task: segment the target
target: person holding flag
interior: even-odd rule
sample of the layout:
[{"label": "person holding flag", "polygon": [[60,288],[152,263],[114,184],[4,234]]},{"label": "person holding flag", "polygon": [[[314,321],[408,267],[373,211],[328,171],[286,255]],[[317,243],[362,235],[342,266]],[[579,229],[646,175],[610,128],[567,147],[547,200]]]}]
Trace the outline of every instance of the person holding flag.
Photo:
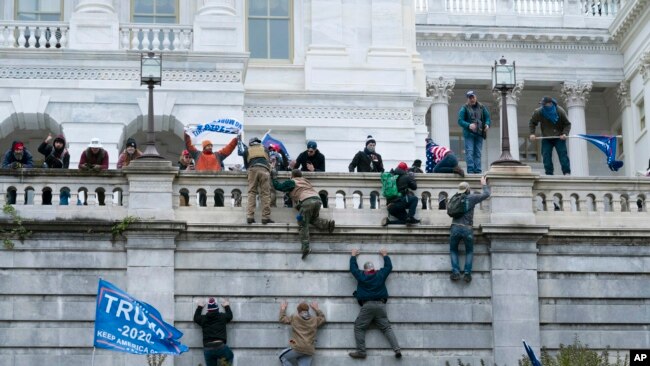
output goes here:
[{"label": "person holding flag", "polygon": [[[546,175],[553,175],[554,171],[552,156],[552,150],[555,149],[558,156],[563,174],[566,175],[571,175],[570,162],[567,151],[566,139],[571,129],[571,124],[564,109],[558,105],[556,100],[545,95],[540,102],[541,106],[534,111],[529,123],[530,137],[531,142],[536,140],[535,131],[539,123],[542,135],[542,144],[541,149],[544,167]],[[558,138],[544,138],[558,136]]]},{"label": "person holding flag", "polygon": [[237,137],[233,138],[227,145],[215,153],[213,151],[213,145],[211,141],[206,139],[202,141],[202,151],[199,151],[193,144],[190,136],[185,131],[184,136],[187,151],[190,153],[195,162],[195,171],[221,171],[224,169],[224,165],[223,161],[232,153],[237,146],[238,141]]},{"label": "person holding flag", "polygon": [[227,334],[226,325],[234,318],[227,298],[221,303],[225,313],[220,313],[215,298],[211,297],[207,302],[207,311],[205,315],[202,315],[203,308],[206,306],[206,302],[202,299],[197,302],[197,307],[194,314],[193,321],[202,328],[204,352],[204,357],[206,362],[206,366],[221,366],[220,360],[226,360],[228,365],[233,365],[234,354],[227,344]]}]

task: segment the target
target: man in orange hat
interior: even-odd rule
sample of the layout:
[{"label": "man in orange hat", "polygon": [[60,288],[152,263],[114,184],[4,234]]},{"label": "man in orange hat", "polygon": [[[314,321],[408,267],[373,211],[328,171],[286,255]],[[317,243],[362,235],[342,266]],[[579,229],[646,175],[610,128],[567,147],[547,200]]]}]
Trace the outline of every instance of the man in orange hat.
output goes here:
[{"label": "man in orange hat", "polygon": [[194,168],[198,171],[220,171],[224,169],[223,161],[232,153],[237,146],[238,141],[237,137],[233,138],[227,145],[215,153],[213,151],[213,143],[209,140],[202,140],[202,151],[198,151],[192,143],[191,138],[186,132],[184,138],[187,150],[189,151],[196,164]]}]

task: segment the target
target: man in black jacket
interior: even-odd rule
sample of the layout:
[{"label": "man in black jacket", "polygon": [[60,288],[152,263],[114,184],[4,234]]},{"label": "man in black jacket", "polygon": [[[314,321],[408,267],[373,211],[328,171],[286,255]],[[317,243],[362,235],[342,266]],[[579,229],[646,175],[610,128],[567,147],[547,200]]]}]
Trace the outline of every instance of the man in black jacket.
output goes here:
[{"label": "man in black jacket", "polygon": [[70,156],[65,146],[66,142],[64,135],[59,135],[55,137],[51,145],[49,143],[52,139],[52,135],[50,133],[38,148],[38,151],[45,156],[45,162],[48,168],[59,168],[68,169]]},{"label": "man in black jacket", "polygon": [[325,157],[317,148],[317,143],[311,139],[307,144],[307,150],[301,153],[296,160],[294,168],[303,171],[312,171],[325,172]]},{"label": "man in black jacket", "polygon": [[414,217],[418,203],[418,198],[411,192],[417,190],[417,185],[413,172],[407,172],[408,167],[405,162],[400,162],[396,169],[392,170],[390,174],[398,175],[397,182],[397,188],[401,196],[388,201],[387,206],[388,213],[398,219],[396,220],[391,220],[387,217],[383,218],[381,224],[383,226],[390,224],[417,224],[421,221]]},{"label": "man in black jacket", "polygon": [[365,149],[363,151],[359,151],[354,157],[352,161],[349,165],[349,172],[354,172],[356,167],[357,172],[384,172],[382,157],[375,151],[376,143],[375,139],[369,134],[366,141]]},{"label": "man in black jacket", "polygon": [[221,303],[225,313],[220,313],[215,299],[211,297],[208,301],[207,306],[207,313],[202,316],[202,311],[206,304],[204,300],[199,300],[194,314],[193,321],[202,327],[204,352],[206,366],[221,366],[220,360],[226,360],[228,365],[232,365],[234,357],[232,350],[227,345],[227,339],[226,324],[232,320],[233,316],[227,298]]},{"label": "man in black jacket", "polygon": [[392,269],[392,263],[390,258],[387,254],[387,250],[382,248],[379,252],[384,259],[384,267],[376,272],[373,262],[365,262],[362,272],[358,266],[357,257],[359,253],[359,249],[353,249],[351,253],[350,264],[350,271],[358,282],[356,291],[353,294],[361,306],[361,310],[355,321],[354,329],[356,345],[356,351],[349,353],[349,356],[353,358],[366,358],[365,332],[373,321],[387,338],[394,352],[396,358],[401,358],[402,356],[398,342],[387,316],[386,307],[386,303],[388,299],[388,293],[385,282]]}]

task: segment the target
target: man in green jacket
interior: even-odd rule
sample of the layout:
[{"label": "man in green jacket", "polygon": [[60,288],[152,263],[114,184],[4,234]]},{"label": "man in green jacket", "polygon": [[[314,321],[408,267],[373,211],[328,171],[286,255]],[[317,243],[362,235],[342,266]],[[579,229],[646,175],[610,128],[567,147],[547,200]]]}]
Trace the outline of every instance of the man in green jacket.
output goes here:
[{"label": "man in green jacket", "polygon": [[458,115],[458,124],[463,128],[463,133],[465,152],[465,157],[467,165],[467,173],[472,174],[478,174],[482,173],[481,160],[482,147],[491,123],[489,111],[484,105],[478,102],[476,92],[471,90],[466,93],[467,101],[460,109]]},{"label": "man in green jacket", "polygon": [[530,137],[531,142],[536,139],[535,133],[537,125],[540,124],[541,132],[543,137],[556,136],[560,136],[556,138],[542,139],[541,149],[544,167],[546,175],[553,175],[554,171],[552,156],[552,150],[555,149],[559,159],[562,171],[564,175],[571,175],[570,162],[567,151],[566,142],[566,138],[571,129],[571,124],[564,109],[557,105],[557,101],[551,97],[545,96],[541,101],[542,106],[536,109],[533,114],[529,123]]},{"label": "man in green jacket", "polygon": [[305,259],[311,251],[309,241],[309,226],[313,225],[322,230],[326,230],[330,233],[335,229],[335,221],[320,218],[319,214],[322,202],[318,193],[307,179],[302,177],[302,172],[297,169],[293,169],[291,173],[291,179],[285,181],[281,183],[276,180],[277,171],[273,170],[273,185],[276,190],[284,192],[288,192],[290,197],[294,203],[294,207],[299,210],[298,220],[300,227],[300,235],[302,246],[302,259]]},{"label": "man in green jacket", "polygon": [[285,315],[288,305],[287,301],[282,301],[280,308],[280,323],[286,324],[290,324],[292,328],[292,338],[289,340],[290,346],[282,351],[279,357],[283,366],[310,366],[315,350],[316,335],[318,327],[324,324],[326,320],[324,315],[315,301],[311,303],[311,307],[316,313],[315,317],[310,314],[309,309],[310,306],[303,302],[298,305],[297,309],[297,313],[290,316]]}]

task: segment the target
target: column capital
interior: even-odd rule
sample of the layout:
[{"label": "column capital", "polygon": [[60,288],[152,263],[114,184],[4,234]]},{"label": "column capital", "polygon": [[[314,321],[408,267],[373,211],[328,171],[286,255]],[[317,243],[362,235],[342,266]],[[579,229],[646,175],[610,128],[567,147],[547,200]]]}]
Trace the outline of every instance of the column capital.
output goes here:
[{"label": "column capital", "polygon": [[648,82],[650,79],[650,51],[645,51],[641,56],[639,60],[639,71],[643,77],[644,83]]},{"label": "column capital", "polygon": [[450,99],[453,94],[453,89],[455,86],[455,79],[446,79],[441,76],[436,79],[427,78],[427,96],[432,97],[433,99],[433,103],[441,103],[448,104]]},{"label": "column capital", "polygon": [[621,108],[623,109],[631,106],[631,100],[629,92],[629,83],[625,81],[622,81],[619,85],[616,92],[617,97]]},{"label": "column capital", "polygon": [[591,81],[566,81],[562,84],[561,93],[562,97],[564,98],[567,105],[567,107],[571,107],[578,106],[585,107],[590,93],[593,85]]},{"label": "column capital", "polygon": [[234,0],[198,0],[198,15],[217,15],[236,16],[236,5]]},{"label": "column capital", "polygon": [[82,13],[114,13],[114,8],[111,0],[80,0],[78,4],[75,9],[75,12]]},{"label": "column capital", "polygon": [[[506,101],[507,105],[517,106],[523,90],[524,86],[524,80],[516,83],[513,89],[508,91],[506,95]],[[501,106],[501,92],[495,89],[492,93],[499,106]]]}]

